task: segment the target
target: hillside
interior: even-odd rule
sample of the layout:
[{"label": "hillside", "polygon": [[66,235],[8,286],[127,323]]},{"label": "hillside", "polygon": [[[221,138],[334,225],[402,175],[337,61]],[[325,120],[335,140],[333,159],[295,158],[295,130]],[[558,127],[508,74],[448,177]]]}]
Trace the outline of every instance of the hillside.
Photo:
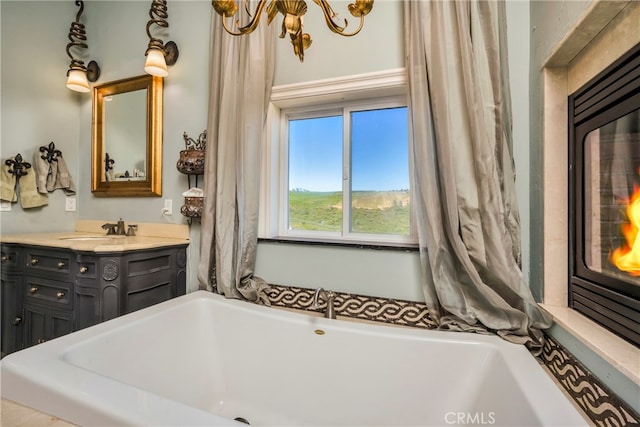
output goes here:
[{"label": "hillside", "polygon": [[[409,234],[410,198],[408,191],[354,191],[352,197],[352,232],[384,234]],[[305,230],[340,231],[342,224],[342,205],[341,192],[327,192],[291,191],[289,195],[290,199],[290,218],[289,222],[292,229]]]}]

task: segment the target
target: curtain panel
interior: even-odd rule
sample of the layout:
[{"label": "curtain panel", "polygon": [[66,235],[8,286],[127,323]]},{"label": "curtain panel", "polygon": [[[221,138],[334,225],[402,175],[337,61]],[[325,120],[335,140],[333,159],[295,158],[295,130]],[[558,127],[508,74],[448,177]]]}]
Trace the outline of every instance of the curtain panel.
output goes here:
[{"label": "curtain panel", "polygon": [[551,326],[551,317],[535,303],[520,266],[520,227],[515,190],[515,176],[512,152],[511,113],[507,59],[505,6],[503,1],[464,0],[460,1],[405,1],[404,6],[406,60],[410,94],[409,108],[413,136],[410,148],[412,203],[415,209],[426,303],[442,329],[496,333],[508,340],[540,349],[543,329]]},{"label": "curtain panel", "polygon": [[[201,243],[198,276],[201,289],[213,290],[228,297],[245,299],[256,302],[269,304],[265,291],[269,288],[265,281],[253,275],[257,246],[261,154],[265,121],[272,88],[275,62],[275,32],[273,26],[261,25],[249,36],[233,36],[226,33],[217,14],[212,10],[212,28],[210,78],[210,94],[204,181],[205,195],[201,224]],[[247,13],[242,7],[237,13],[241,16]]]}]

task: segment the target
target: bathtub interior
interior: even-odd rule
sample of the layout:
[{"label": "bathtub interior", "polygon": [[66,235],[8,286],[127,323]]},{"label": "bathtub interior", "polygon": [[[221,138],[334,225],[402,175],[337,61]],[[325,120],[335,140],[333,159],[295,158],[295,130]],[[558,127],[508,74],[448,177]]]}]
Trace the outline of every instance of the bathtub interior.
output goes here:
[{"label": "bathtub interior", "polygon": [[462,415],[496,425],[544,425],[517,378],[525,370],[540,369],[530,357],[532,365],[517,366],[505,359],[504,344],[509,352],[527,351],[489,336],[472,340],[462,339],[465,334],[399,329],[387,326],[362,325],[290,313],[243,303],[218,304],[212,309],[213,300],[199,297],[106,330],[69,347],[62,356],[64,362],[93,373],[229,419],[241,417],[257,425],[444,425]]}]

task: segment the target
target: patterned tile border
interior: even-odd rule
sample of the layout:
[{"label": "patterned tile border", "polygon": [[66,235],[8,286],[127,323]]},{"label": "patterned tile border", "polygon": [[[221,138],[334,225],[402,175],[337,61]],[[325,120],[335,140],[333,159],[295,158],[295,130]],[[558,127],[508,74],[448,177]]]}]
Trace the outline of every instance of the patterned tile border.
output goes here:
[{"label": "patterned tile border", "polygon": [[[590,420],[597,426],[627,426],[640,425],[640,416],[603,385],[572,355],[551,337],[545,334],[546,338],[542,353],[538,358],[543,363]],[[424,303],[343,293],[338,292],[335,301],[336,314],[340,316],[412,327],[435,329],[436,325]],[[315,290],[311,289],[277,285],[271,285],[268,294],[272,306],[319,312],[324,312],[327,303],[322,303],[317,310],[312,307]]]},{"label": "patterned tile border", "polygon": [[562,386],[587,416],[597,426],[623,426],[640,425],[640,416],[623,402],[596,378],[570,353],[551,337],[545,334],[546,338],[542,353],[539,358],[551,372]]},{"label": "patterned tile border", "polygon": [[[336,315],[347,317],[387,323],[397,325],[426,328],[435,328],[436,324],[429,315],[428,309],[424,303],[374,297],[336,292],[335,305]],[[326,302],[322,302],[317,310],[312,307],[315,290],[302,288],[275,285],[271,285],[268,294],[272,306],[276,306],[318,312],[325,312]]]}]

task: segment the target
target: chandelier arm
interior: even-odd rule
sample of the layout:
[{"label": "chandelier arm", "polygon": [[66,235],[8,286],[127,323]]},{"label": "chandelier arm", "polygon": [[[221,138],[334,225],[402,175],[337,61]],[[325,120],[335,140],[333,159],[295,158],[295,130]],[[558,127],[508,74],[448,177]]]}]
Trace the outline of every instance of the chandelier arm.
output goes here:
[{"label": "chandelier arm", "polygon": [[[262,12],[268,0],[260,0],[254,15],[251,20],[247,25],[242,27],[238,27],[238,32],[235,32],[229,29],[226,23],[226,19],[233,16],[228,16],[224,13],[221,14],[223,27],[227,33],[236,36],[252,33],[259,24]],[[236,21],[237,24],[240,21]]]},{"label": "chandelier arm", "polygon": [[333,17],[336,16],[331,7],[326,0],[314,0],[315,3],[320,7],[322,11],[327,25],[331,31],[338,34],[342,34],[344,30],[348,24],[345,19],[345,27],[340,26],[333,21]]},{"label": "chandelier arm", "polygon": [[345,24],[344,26],[340,26],[333,21],[333,17],[336,15],[326,0],[313,0],[320,7],[322,11],[327,25],[330,30],[335,33],[343,36],[348,37],[358,34],[363,27],[364,23],[364,15],[360,15],[360,22],[358,28],[354,32],[350,33],[345,33],[344,31],[348,25],[347,19],[344,20]]}]

